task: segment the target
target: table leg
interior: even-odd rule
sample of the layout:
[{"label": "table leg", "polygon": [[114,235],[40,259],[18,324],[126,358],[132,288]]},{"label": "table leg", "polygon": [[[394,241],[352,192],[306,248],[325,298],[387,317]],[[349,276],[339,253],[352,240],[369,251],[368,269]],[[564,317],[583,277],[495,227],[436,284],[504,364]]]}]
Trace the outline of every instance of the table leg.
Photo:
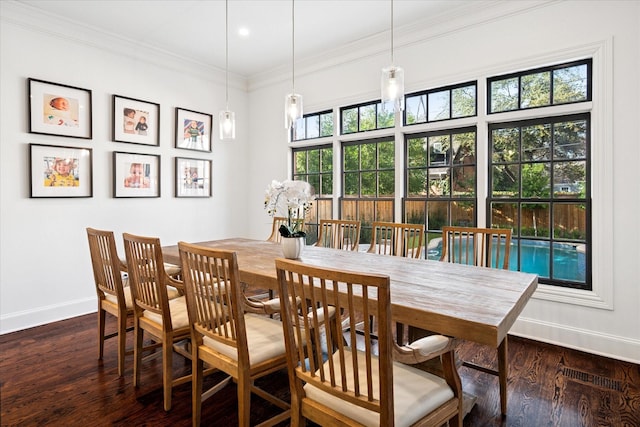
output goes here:
[{"label": "table leg", "polygon": [[500,395],[501,413],[503,417],[507,415],[507,386],[508,370],[507,347],[507,337],[505,337],[498,347],[498,371],[499,381]]}]

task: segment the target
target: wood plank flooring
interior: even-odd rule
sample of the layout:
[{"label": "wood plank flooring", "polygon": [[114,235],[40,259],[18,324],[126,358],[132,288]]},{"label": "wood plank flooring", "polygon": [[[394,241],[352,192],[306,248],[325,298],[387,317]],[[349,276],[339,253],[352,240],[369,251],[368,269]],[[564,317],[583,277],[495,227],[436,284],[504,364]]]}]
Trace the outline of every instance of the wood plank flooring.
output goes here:
[{"label": "wood plank flooring", "polygon": [[[173,409],[168,414],[162,409],[161,372],[161,358],[148,361],[142,372],[142,385],[137,390],[132,387],[132,356],[126,357],[126,369],[124,378],[117,377],[116,343],[114,339],[106,341],[104,361],[97,361],[97,322],[95,313],[18,332],[0,336],[0,425],[6,426],[191,426],[191,384],[185,384],[173,389]],[[500,414],[497,377],[463,367],[459,369],[465,391],[478,396],[477,403],[464,420],[464,426],[521,426],[525,427],[580,426],[640,427],[640,366],[533,341],[510,336],[509,349],[510,371],[508,386],[508,416],[503,419]],[[237,424],[237,401],[235,384],[231,384],[203,404],[202,426],[233,426]],[[465,342],[459,353],[463,359],[496,365],[496,350]],[[288,400],[289,395],[286,372],[279,372],[263,380],[260,385]],[[252,424],[262,421],[277,413],[278,409],[255,397],[252,401]],[[190,371],[190,363],[180,356],[175,356],[174,371],[178,374]],[[210,384],[221,377],[216,373],[205,381]],[[115,323],[109,315],[108,327],[113,330]]]}]

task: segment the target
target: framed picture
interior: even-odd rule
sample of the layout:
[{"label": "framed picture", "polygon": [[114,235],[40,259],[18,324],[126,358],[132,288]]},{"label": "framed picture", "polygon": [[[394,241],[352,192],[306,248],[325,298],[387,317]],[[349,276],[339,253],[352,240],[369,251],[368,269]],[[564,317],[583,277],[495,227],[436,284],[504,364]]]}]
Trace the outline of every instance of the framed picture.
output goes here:
[{"label": "framed picture", "polygon": [[31,198],[92,197],[92,149],[86,148],[68,147],[34,144],[30,144],[30,153],[29,157]]},{"label": "framed picture", "polygon": [[160,114],[160,104],[129,98],[117,95],[113,95],[113,140],[116,142],[124,142],[138,144],[159,146]]},{"label": "framed picture", "polygon": [[92,139],[92,90],[85,89],[28,78],[29,104],[29,132],[34,133],[88,139]]},{"label": "framed picture", "polygon": [[211,152],[212,115],[179,108],[176,108],[176,117],[175,130],[176,128],[175,144],[176,148],[188,149],[191,150]]},{"label": "framed picture", "polygon": [[200,159],[176,157],[176,197],[212,197],[212,182],[211,177],[212,161]]},{"label": "framed picture", "polygon": [[147,197],[160,197],[160,155],[144,154],[120,152],[113,152],[113,197],[118,198]]}]

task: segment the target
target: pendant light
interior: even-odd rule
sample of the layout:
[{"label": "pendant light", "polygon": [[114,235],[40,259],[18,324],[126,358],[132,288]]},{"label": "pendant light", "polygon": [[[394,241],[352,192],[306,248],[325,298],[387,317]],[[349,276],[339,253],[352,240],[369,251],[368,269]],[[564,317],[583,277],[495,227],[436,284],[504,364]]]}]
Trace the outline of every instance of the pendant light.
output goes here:
[{"label": "pendant light", "polygon": [[285,128],[290,129],[298,119],[302,118],[303,114],[303,100],[302,95],[295,93],[295,0],[292,0],[292,92],[285,97]]},{"label": "pendant light", "polygon": [[219,114],[219,134],[221,140],[235,140],[235,113],[229,110],[229,94],[228,71],[228,0],[225,0],[225,67],[226,89],[226,109]]},{"label": "pendant light", "polygon": [[391,65],[382,69],[381,80],[381,99],[383,103],[392,102],[394,106],[394,111],[404,111],[404,70],[400,67],[394,66],[394,42],[393,38],[394,34],[393,4],[393,0],[391,0]]}]

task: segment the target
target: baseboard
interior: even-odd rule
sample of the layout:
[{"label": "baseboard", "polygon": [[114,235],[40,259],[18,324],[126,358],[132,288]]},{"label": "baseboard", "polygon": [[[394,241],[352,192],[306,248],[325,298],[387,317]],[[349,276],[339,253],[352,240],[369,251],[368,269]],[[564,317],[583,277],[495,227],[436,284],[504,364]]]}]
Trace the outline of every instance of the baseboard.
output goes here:
[{"label": "baseboard", "polygon": [[96,297],[72,301],[64,304],[60,304],[41,307],[34,309],[11,313],[6,315],[0,315],[0,335],[34,327],[98,311],[97,306]]},{"label": "baseboard", "polygon": [[[629,362],[640,364],[640,341],[623,337],[607,334],[521,317],[516,322],[509,333],[513,335],[582,351]],[[0,335],[25,329],[90,313],[96,312],[96,298],[87,298],[63,304],[47,306],[0,316]]]},{"label": "baseboard", "polygon": [[633,339],[607,334],[531,319],[520,317],[508,333],[513,335],[586,352],[624,361],[640,364],[640,340]]}]

